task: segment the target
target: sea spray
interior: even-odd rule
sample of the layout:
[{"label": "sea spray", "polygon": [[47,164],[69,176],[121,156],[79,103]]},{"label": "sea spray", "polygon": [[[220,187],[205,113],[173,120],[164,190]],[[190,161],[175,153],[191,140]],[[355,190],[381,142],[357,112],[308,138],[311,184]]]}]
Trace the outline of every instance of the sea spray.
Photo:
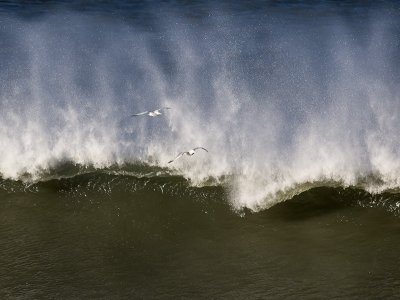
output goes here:
[{"label": "sea spray", "polygon": [[[399,188],[400,169],[398,129],[397,124],[400,116],[399,63],[398,19],[382,14],[371,15],[360,23],[351,23],[336,15],[300,24],[296,15],[283,20],[272,13],[254,17],[252,21],[240,16],[234,17],[222,12],[208,17],[207,22],[200,22],[167,13],[161,19],[154,17],[150,29],[128,21],[110,22],[100,17],[61,12],[57,15],[29,19],[9,18],[0,27],[0,38],[5,41],[0,54],[0,171],[4,179],[19,179],[29,177],[38,181],[46,171],[66,162],[100,169],[127,164],[148,164],[185,177],[195,186],[210,182],[226,185],[230,192],[232,205],[236,208],[264,209],[285,198],[277,195],[297,193],[296,187],[327,185],[332,183],[344,186],[359,186],[373,192]],[[159,108],[163,106],[172,107],[161,118],[128,118],[132,113]],[[168,161],[180,152],[198,146],[206,147],[210,153],[199,153],[168,165]],[[367,181],[371,176],[380,180]]]}]

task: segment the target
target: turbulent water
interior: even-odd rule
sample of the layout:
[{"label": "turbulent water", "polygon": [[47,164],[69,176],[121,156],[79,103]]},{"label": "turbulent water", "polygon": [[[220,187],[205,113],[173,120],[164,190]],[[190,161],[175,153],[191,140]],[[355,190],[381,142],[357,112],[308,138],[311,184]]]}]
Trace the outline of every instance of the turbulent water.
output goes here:
[{"label": "turbulent water", "polygon": [[[400,261],[385,241],[396,241],[400,208],[400,143],[398,126],[400,115],[400,5],[395,1],[225,1],[218,4],[212,1],[163,1],[66,2],[61,1],[25,2],[3,1],[0,6],[0,215],[4,228],[0,230],[0,252],[5,253],[8,269],[16,268],[29,284],[16,283],[2,269],[0,288],[6,298],[144,297],[229,298],[340,296],[334,284],[348,282],[343,295],[353,297],[370,295],[368,275],[380,285],[378,297],[395,297],[400,287],[396,270],[390,268]],[[338,240],[353,247],[352,238],[368,248],[383,246],[387,258],[382,267],[364,268],[364,262],[375,258],[365,255],[353,264],[356,253],[333,254],[317,248],[316,236],[333,238],[329,248]],[[280,270],[286,268],[289,274],[300,274],[307,261],[312,265],[305,277],[315,284],[298,281],[290,288]],[[312,238],[298,239],[286,230],[304,220],[304,232],[311,231]],[[224,278],[228,278],[229,266],[239,279],[249,272],[241,290],[235,290]],[[329,269],[339,264],[347,275],[341,276],[339,271],[328,276],[315,260],[320,255]],[[388,235],[381,242],[378,235],[357,231],[363,225],[370,228],[386,227]],[[241,255],[252,255],[245,243],[253,244],[254,260],[273,275],[269,277]],[[168,163],[181,152],[199,146],[209,150]],[[214,269],[217,283],[227,289],[220,293],[210,284],[205,266]],[[170,106],[159,118],[129,115]],[[57,248],[48,248],[51,263],[35,256],[52,239]],[[71,270],[62,264],[74,261],[67,246],[71,241],[79,259]],[[305,261],[288,250],[304,242]],[[193,254],[195,244],[209,255],[202,257]],[[160,293],[154,292],[151,278],[160,280]],[[215,266],[227,250],[224,245],[234,247],[233,252]],[[91,277],[91,271],[96,273],[86,290],[79,284]],[[391,273],[389,282],[380,280],[384,269]],[[202,274],[197,285],[190,268]],[[278,241],[280,236],[290,236],[294,243]],[[263,250],[267,239],[270,244],[271,257]],[[369,275],[351,273],[352,266]],[[177,253],[194,256],[183,261]],[[268,280],[270,289],[268,293],[261,288]],[[53,277],[60,279],[53,285],[46,284]],[[215,255],[206,251],[208,246],[215,247]],[[12,249],[24,249],[16,258]],[[73,275],[75,270],[81,272],[82,280]],[[130,279],[134,283],[131,290],[126,284]],[[86,238],[93,244],[83,247]],[[173,289],[172,278],[179,293]],[[270,228],[268,234],[260,228]]]},{"label": "turbulent water", "polygon": [[[254,12],[252,18],[240,10],[237,15],[210,7],[204,15],[191,17],[166,5],[164,9],[147,12],[153,16],[145,23],[106,16],[92,16],[79,12],[53,12],[26,19],[3,15],[1,29],[1,56],[0,171],[3,178],[41,180],[45,173],[66,162],[98,168],[138,163],[162,168],[164,172],[184,176],[195,186],[208,182],[227,186],[232,204],[237,208],[246,207],[256,210],[270,206],[278,200],[275,195],[306,186],[323,186],[329,183],[341,186],[358,186],[372,193],[398,189],[400,168],[398,130],[398,120],[400,113],[398,15],[372,10],[354,21],[335,13],[309,18],[306,12],[293,12],[285,19],[282,12]],[[172,107],[161,118],[128,118],[132,113],[155,109],[164,106]],[[207,147],[208,152],[167,164],[178,153],[197,146]]]}]

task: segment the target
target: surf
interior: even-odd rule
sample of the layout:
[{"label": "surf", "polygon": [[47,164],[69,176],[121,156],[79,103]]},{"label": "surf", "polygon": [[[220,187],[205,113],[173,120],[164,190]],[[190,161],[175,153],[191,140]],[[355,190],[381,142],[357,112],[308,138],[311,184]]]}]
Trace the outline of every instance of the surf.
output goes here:
[{"label": "surf", "polygon": [[[372,13],[360,29],[356,23],[347,23],[338,16],[329,16],[320,27],[304,22],[300,26],[295,16],[284,21],[275,16],[255,16],[258,26],[239,17],[232,18],[222,12],[210,17],[206,25],[199,22],[190,27],[185,26],[185,18],[177,18],[171,11],[161,20],[155,17],[150,21],[152,30],[127,21],[109,23],[96,16],[85,16],[72,12],[29,19],[9,17],[0,30],[0,35],[7,43],[0,55],[1,70],[0,113],[0,172],[3,180],[20,181],[34,183],[47,181],[48,174],[66,162],[80,167],[71,174],[73,179],[87,168],[94,172],[116,168],[121,173],[125,164],[139,164],[158,170],[160,176],[171,174],[184,178],[193,188],[206,185],[223,186],[228,191],[230,204],[236,209],[262,210],[312,188],[322,186],[359,187],[369,193],[378,195],[387,191],[398,191],[400,166],[397,121],[400,115],[398,79],[398,64],[394,31],[399,28],[398,20],[379,13]],[[190,149],[195,145],[202,145],[209,150],[208,155],[179,160],[170,167],[167,162],[182,149]],[[150,107],[174,107],[161,118],[125,118],[138,111],[147,111]]]}]

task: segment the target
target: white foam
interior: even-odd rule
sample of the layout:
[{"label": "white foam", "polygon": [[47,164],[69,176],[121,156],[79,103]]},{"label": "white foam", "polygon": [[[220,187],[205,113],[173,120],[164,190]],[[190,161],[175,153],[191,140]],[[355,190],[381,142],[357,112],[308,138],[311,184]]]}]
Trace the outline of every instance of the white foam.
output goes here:
[{"label": "white foam", "polygon": [[[74,14],[68,14],[27,21],[12,19],[0,31],[9,37],[8,50],[0,53],[0,62],[9,61],[8,67],[0,71],[1,84],[0,139],[0,172],[4,178],[18,179],[25,173],[35,175],[64,161],[103,167],[121,163],[139,161],[171,168],[197,185],[213,177],[228,176],[233,205],[237,208],[247,207],[255,210],[273,205],[278,199],[276,195],[305,183],[334,181],[346,185],[358,185],[359,179],[372,175],[379,176],[381,182],[363,186],[373,192],[399,187],[400,169],[398,127],[400,112],[400,92],[395,80],[399,75],[391,42],[394,37],[389,28],[399,23],[384,23],[381,18],[372,18],[368,32],[362,39],[357,37],[358,29],[344,26],[340,20],[331,20],[332,26],[298,35],[292,31],[296,21],[285,28],[266,22],[263,36],[226,18],[212,20],[216,26],[185,28],[175,24],[172,17],[166,17],[153,34],[141,30],[132,24],[113,24]],[[173,107],[160,118],[123,119],[133,112],[157,108],[163,106]],[[166,163],[179,152],[197,146],[206,147],[210,153],[200,153],[177,161],[171,166]]]}]

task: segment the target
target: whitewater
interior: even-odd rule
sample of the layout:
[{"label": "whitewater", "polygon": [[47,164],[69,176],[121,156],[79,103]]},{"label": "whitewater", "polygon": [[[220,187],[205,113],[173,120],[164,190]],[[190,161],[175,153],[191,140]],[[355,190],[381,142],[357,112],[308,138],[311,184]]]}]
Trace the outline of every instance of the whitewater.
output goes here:
[{"label": "whitewater", "polygon": [[[244,16],[220,12],[193,20],[175,12],[164,13],[161,18],[155,11],[146,25],[127,20],[111,21],[104,17],[65,12],[31,18],[3,17],[0,22],[0,173],[3,180],[22,181],[29,184],[46,180],[65,164],[75,165],[79,171],[68,176],[79,175],[87,169],[136,176],[183,176],[192,186],[221,185],[228,191],[230,202],[235,209],[248,208],[255,211],[267,208],[313,187],[325,186],[361,188],[371,193],[397,192],[400,186],[400,146],[398,122],[400,116],[399,19],[381,12],[371,12],[360,24],[335,14],[324,16],[325,26],[315,26],[315,20],[299,23],[296,13],[284,19],[277,14],[256,14],[251,22]],[[178,152],[202,145],[210,151],[181,159],[171,165],[167,164]],[[130,114],[166,106],[172,108],[157,118],[128,118]]]}]

